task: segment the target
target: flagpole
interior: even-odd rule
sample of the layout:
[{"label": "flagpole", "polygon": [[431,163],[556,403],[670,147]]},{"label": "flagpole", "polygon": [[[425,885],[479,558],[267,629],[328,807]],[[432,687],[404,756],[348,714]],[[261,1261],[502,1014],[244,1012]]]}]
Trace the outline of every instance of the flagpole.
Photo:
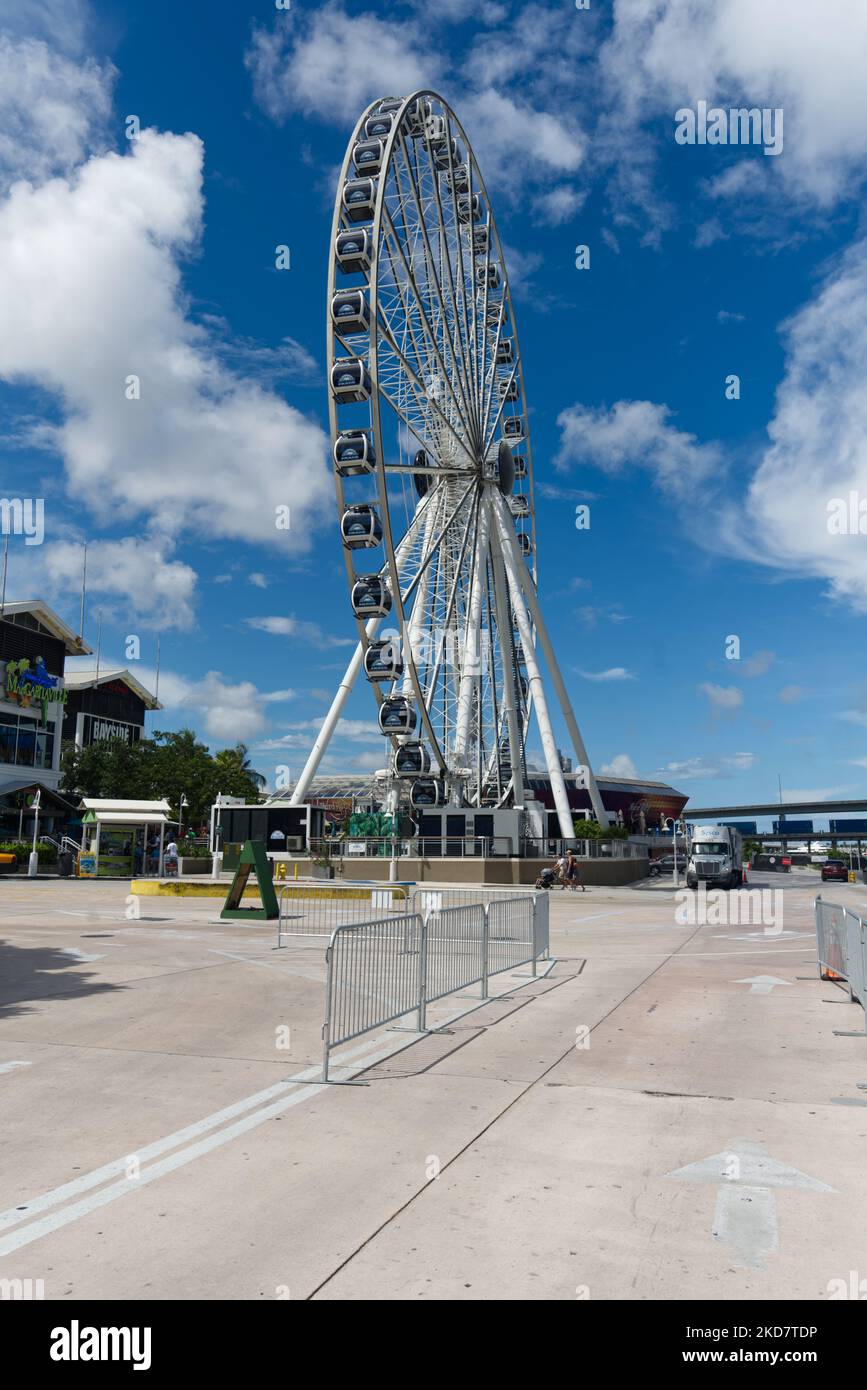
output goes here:
[{"label": "flagpole", "polygon": [[5,602],[7,575],[9,540],[9,532],[7,531],[5,536],[2,583],[2,593],[0,593],[0,616],[2,616],[5,610]]},{"label": "flagpole", "polygon": [[85,604],[86,592],[87,554],[87,544],[85,541],[83,549],[83,563],[81,593],[80,610],[79,636],[83,644],[84,636]]}]

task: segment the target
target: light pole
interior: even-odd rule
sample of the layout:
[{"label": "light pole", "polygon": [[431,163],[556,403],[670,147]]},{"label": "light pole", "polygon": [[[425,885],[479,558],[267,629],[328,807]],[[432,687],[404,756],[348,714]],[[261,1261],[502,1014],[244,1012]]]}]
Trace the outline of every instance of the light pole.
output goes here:
[{"label": "light pole", "polygon": [[673,875],[673,886],[677,889],[679,885],[677,855],[677,838],[678,822],[676,818],[666,818],[665,819],[666,829],[670,824],[673,838],[673,858],[674,862]]},{"label": "light pole", "polygon": [[37,850],[38,828],[39,813],[41,804],[41,787],[36,792],[32,805],[34,813],[34,825],[32,847],[28,865],[28,876],[33,877],[37,875],[38,869],[38,854]]},{"label": "light pole", "polygon": [[178,841],[182,838],[183,809],[189,805],[188,801],[184,793],[182,794],[179,805]]}]

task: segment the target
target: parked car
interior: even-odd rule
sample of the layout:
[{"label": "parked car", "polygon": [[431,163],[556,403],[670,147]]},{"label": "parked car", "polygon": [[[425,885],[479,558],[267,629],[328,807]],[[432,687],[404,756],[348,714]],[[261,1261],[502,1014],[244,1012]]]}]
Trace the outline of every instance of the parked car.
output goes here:
[{"label": "parked car", "polygon": [[[673,873],[675,866],[675,859],[673,855],[665,855],[654,862],[658,865],[658,872],[663,873]],[[685,873],[686,870],[687,860],[685,855],[678,854],[677,859],[677,867],[679,872]]]},{"label": "parked car", "polygon": [[649,859],[648,872],[649,876],[659,876],[661,873],[660,863],[658,859]]},{"label": "parked car", "polygon": [[848,882],[848,868],[844,861],[838,860],[828,860],[822,865],[821,872],[821,881],[835,880]]}]

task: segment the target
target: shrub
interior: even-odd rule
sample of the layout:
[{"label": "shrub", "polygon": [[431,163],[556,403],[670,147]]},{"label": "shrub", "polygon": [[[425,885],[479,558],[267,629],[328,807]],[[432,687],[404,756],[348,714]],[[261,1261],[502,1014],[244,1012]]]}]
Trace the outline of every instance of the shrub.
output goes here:
[{"label": "shrub", "polygon": [[[29,857],[32,850],[32,842],[17,840],[0,843],[0,853],[10,853],[15,854],[18,863],[26,865],[29,861]],[[55,846],[38,842],[36,846],[39,864],[55,862],[57,856],[57,851]]]}]

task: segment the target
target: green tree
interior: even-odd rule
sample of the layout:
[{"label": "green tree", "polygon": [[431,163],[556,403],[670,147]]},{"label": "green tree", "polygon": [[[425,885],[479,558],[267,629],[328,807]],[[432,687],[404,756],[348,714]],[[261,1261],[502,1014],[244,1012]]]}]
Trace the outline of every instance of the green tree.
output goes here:
[{"label": "green tree", "polygon": [[71,796],[143,800],[167,799],[174,815],[179,817],[181,797],[185,796],[187,803],[183,816],[184,826],[198,825],[207,820],[211,806],[220,792],[256,803],[266,780],[250,766],[247,747],[242,743],[213,755],[190,729],[174,732],[155,732],[151,738],[128,745],[124,740],[103,740],[80,750],[68,742],[61,753],[62,791]]},{"label": "green tree", "polygon": [[586,819],[576,819],[573,823],[573,827],[575,836],[580,839],[596,839],[600,838],[601,828],[597,822]]},{"label": "green tree", "polygon": [[153,790],[152,750],[147,740],[130,744],[122,739],[106,739],[79,749],[72,743],[65,744],[61,756],[62,791],[68,795],[125,799],[151,799],[155,794]]},{"label": "green tree", "polygon": [[220,750],[216,755],[214,761],[222,782],[220,789],[229,795],[244,795],[247,800],[256,801],[260,792],[265,788],[267,778],[251,767],[248,757],[248,748],[244,743],[240,743],[231,748]]}]

